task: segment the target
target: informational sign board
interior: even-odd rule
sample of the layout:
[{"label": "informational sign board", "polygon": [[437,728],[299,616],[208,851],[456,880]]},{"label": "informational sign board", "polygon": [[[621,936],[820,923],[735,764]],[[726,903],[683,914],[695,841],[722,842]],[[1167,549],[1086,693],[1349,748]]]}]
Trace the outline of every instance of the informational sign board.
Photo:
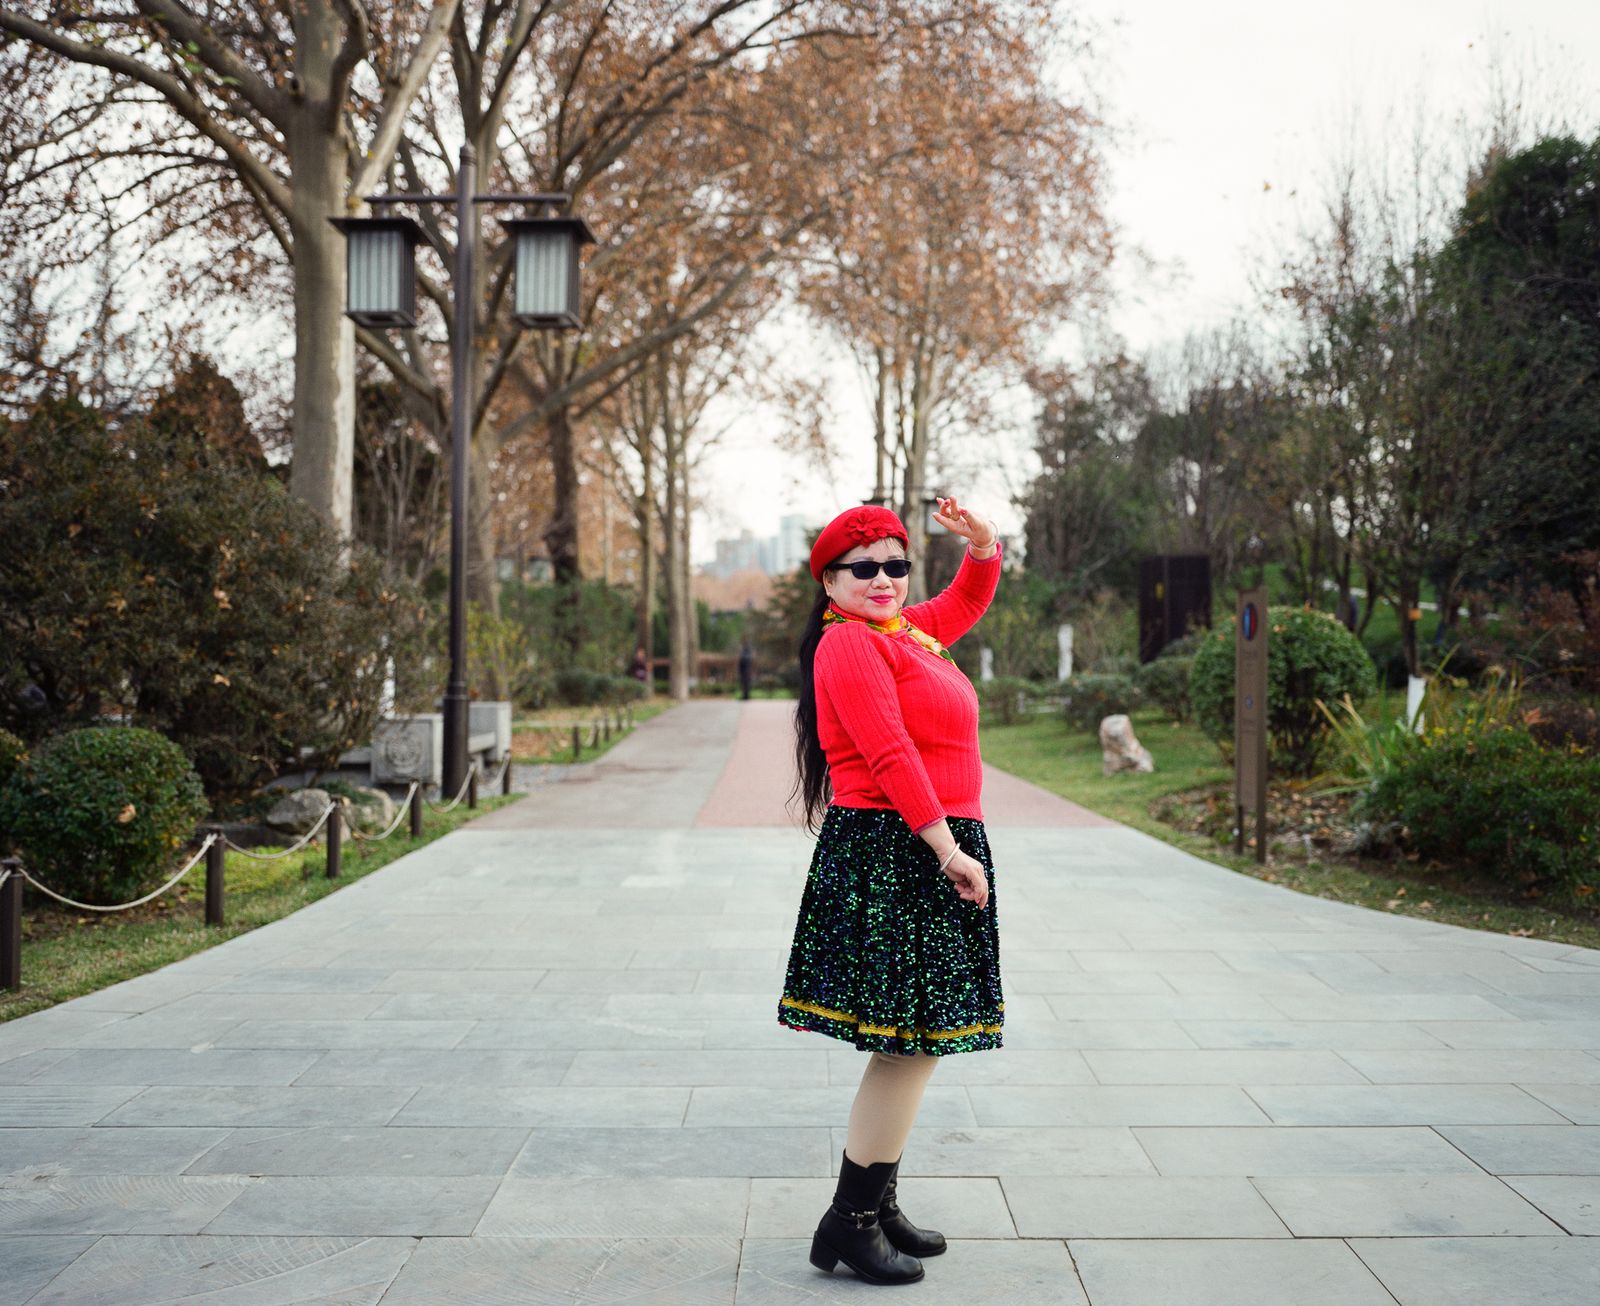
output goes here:
[{"label": "informational sign board", "polygon": [[1239,592],[1236,603],[1235,632],[1235,755],[1236,811],[1235,852],[1244,853],[1244,814],[1252,811],[1256,816],[1256,861],[1266,861],[1268,702],[1268,608],[1265,588]]}]

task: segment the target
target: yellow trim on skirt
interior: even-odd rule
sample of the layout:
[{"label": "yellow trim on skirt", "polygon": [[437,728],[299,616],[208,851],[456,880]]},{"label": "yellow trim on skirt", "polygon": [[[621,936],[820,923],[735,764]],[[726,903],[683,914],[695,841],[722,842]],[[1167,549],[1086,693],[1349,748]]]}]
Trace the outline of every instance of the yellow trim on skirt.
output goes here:
[{"label": "yellow trim on skirt", "polygon": [[[977,1024],[952,1030],[939,1031],[919,1030],[903,1030],[899,1027],[891,1026],[887,1027],[865,1024],[853,1015],[784,996],[779,1004],[855,1026],[860,1033],[893,1037],[914,1036],[936,1039],[948,1039],[981,1032],[997,1033],[1002,1031],[1003,1026]],[[1004,1011],[1001,1003],[999,1010]]]}]

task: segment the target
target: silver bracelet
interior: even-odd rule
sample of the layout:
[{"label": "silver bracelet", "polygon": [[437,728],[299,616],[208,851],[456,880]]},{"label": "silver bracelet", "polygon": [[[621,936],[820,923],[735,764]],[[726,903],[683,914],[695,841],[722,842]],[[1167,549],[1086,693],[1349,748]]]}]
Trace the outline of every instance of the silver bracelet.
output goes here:
[{"label": "silver bracelet", "polygon": [[958,843],[940,862],[938,866],[939,871],[943,873],[960,850]]}]

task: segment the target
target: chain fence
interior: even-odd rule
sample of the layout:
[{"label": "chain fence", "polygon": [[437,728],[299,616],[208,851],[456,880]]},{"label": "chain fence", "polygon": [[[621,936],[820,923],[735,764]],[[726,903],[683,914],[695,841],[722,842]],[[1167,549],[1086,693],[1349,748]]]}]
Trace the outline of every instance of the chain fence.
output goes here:
[{"label": "chain fence", "polygon": [[[392,821],[380,835],[364,834],[344,814],[348,799],[331,798],[312,827],[290,847],[267,854],[240,846],[217,827],[207,831],[192,857],[171,878],[151,892],[129,902],[112,905],[84,903],[53,890],[30,874],[19,858],[7,858],[0,868],[0,989],[20,990],[21,908],[20,885],[26,883],[51,900],[76,910],[100,914],[113,914],[141,907],[174,889],[203,860],[206,864],[206,924],[224,925],[224,855],[228,851],[259,862],[279,861],[305,849],[326,828],[327,877],[338,878],[342,855],[342,836],[346,833],[362,844],[379,844],[393,835],[410,815],[412,838],[421,837],[423,803],[443,816],[470,797],[470,806],[477,807],[478,769],[471,765],[459,792],[448,804],[437,804],[427,799],[421,781],[412,781]],[[512,758],[508,751],[492,781],[509,795]]]}]

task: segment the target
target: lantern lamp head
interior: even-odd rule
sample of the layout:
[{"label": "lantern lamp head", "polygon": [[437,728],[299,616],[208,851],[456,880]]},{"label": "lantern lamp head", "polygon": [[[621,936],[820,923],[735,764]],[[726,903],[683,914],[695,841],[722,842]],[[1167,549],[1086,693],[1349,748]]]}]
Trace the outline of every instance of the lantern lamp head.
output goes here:
[{"label": "lantern lamp head", "polygon": [[329,221],[347,236],[347,267],[346,316],[361,325],[384,328],[416,326],[414,246],[425,237],[420,226],[412,219],[401,217],[371,218],[334,218]]},{"label": "lantern lamp head", "polygon": [[574,329],[580,326],[580,252],[582,245],[595,243],[595,237],[587,222],[577,217],[543,217],[504,220],[502,224],[514,241],[515,272],[513,294],[513,318],[524,327]]}]

